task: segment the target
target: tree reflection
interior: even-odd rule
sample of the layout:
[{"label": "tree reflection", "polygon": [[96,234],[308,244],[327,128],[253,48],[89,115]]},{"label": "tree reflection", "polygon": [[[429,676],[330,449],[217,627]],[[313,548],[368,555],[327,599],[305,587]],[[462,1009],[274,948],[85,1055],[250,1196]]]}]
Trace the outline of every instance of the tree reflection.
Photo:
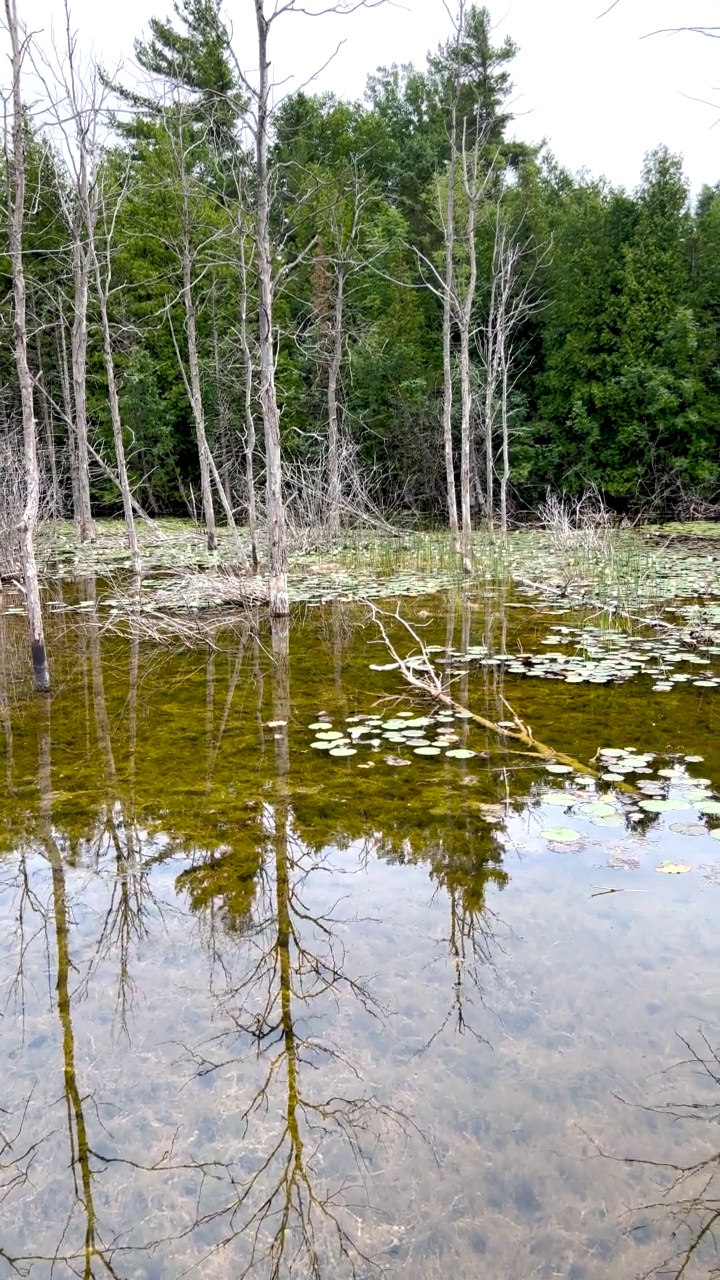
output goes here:
[{"label": "tree reflection", "polygon": [[[231,978],[217,998],[226,1027],[207,1045],[189,1052],[200,1075],[226,1071],[240,1060],[243,1049],[252,1050],[263,1068],[241,1111],[244,1133],[258,1152],[254,1169],[243,1179],[238,1167],[231,1171],[233,1197],[202,1216],[202,1221],[224,1224],[218,1248],[243,1240],[239,1275],[331,1277],[342,1261],[353,1275],[375,1266],[358,1235],[358,1215],[368,1203],[368,1172],[386,1126],[411,1124],[396,1108],[362,1089],[359,1070],[331,1036],[331,1022],[350,1000],[375,1019],[384,1016],[367,983],[351,975],[340,931],[337,900],[322,910],[312,892],[314,880],[336,874],[329,857],[316,857],[295,834],[290,802],[288,724],[290,710],[287,623],[273,624],[273,726],[275,771],[272,799],[261,814],[263,831],[255,894],[251,897],[249,874],[229,893],[227,883],[238,854],[191,869],[178,878],[178,887],[188,891],[192,908],[207,910],[213,895],[221,899],[226,922],[239,907],[236,927],[248,943],[248,960],[239,981]],[[356,1177],[347,1176],[347,1160],[338,1160],[338,1142],[351,1151]],[[249,873],[253,862],[246,856],[241,865]],[[336,1183],[327,1173],[338,1164]]]},{"label": "tree reflection", "polygon": [[[656,1171],[664,1186],[661,1198],[645,1207],[645,1211],[662,1222],[669,1215],[672,1223],[670,1252],[658,1265],[646,1273],[644,1280],[656,1277],[665,1280],[679,1280],[683,1277],[719,1277],[720,1271],[720,1151],[710,1149],[706,1155],[687,1163],[662,1163],[642,1160],[630,1162]],[[645,1109],[676,1122],[689,1122],[703,1126],[702,1140],[709,1145],[717,1141],[717,1127],[720,1123],[720,1052],[701,1031],[697,1046],[680,1036],[689,1057],[677,1064],[678,1068],[689,1068],[693,1076],[708,1092],[707,1100],[669,1103]],[[714,1126],[715,1131],[705,1132],[707,1126]]]}]

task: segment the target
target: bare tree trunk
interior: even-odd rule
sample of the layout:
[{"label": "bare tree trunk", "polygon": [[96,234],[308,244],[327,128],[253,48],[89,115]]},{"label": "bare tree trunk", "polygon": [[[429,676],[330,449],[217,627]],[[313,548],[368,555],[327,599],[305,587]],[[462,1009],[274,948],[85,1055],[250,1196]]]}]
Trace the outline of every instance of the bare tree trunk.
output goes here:
[{"label": "bare tree trunk", "polygon": [[41,395],[41,402],[47,452],[50,469],[52,486],[51,495],[51,514],[53,520],[58,520],[62,514],[62,504],[59,486],[53,424],[47,397],[44,387],[44,374],[40,336],[38,331],[36,335],[37,369],[37,380]]},{"label": "bare tree trunk", "polygon": [[496,314],[497,274],[494,262],[492,276],[490,301],[484,353],[485,371],[484,418],[485,456],[485,495],[488,530],[492,533],[494,520],[494,445],[495,403],[497,376],[497,333]]},{"label": "bare tree trunk", "polygon": [[338,266],[336,276],[336,293],[333,320],[332,346],[328,374],[327,402],[328,409],[328,531],[333,540],[339,536],[340,529],[341,479],[340,474],[339,419],[338,389],[343,349],[343,324],[345,276],[343,266]]},{"label": "bare tree trunk", "polygon": [[[181,176],[182,192],[182,258],[183,298],[185,310],[188,350],[189,381],[185,379],[194,417],[200,464],[204,519],[206,524],[208,551],[217,550],[218,543],[212,493],[212,480],[226,516],[229,535],[235,549],[239,554],[239,540],[231,504],[227,499],[221,477],[218,471],[207,440],[201,383],[197,333],[197,321],[192,286],[191,227],[189,206],[183,157],[181,161],[183,168]],[[185,378],[184,369],[179,350],[176,346],[179,361]]]},{"label": "bare tree trunk", "polygon": [[74,428],[74,418],[71,394],[65,330],[65,323],[62,305],[62,296],[59,290],[58,295],[58,323],[57,327],[59,364],[65,419],[67,426],[68,452],[71,482],[72,503],[73,515],[77,512],[79,504],[77,452]]},{"label": "bare tree trunk", "polygon": [[467,201],[466,237],[469,273],[459,317],[460,340],[461,394],[461,508],[462,515],[461,548],[463,568],[466,573],[472,573],[471,473],[472,393],[470,357],[470,342],[477,281],[477,261],[475,237],[478,193],[478,181],[479,147],[476,141],[469,167],[466,139],[466,126],[463,132],[463,180]]},{"label": "bare tree trunk", "polygon": [[[86,387],[87,371],[87,350],[88,334],[87,317],[89,274],[89,260],[80,225],[74,225],[73,230],[73,321],[71,341],[72,376],[74,407],[75,440],[78,479],[77,494],[78,503],[75,513],[75,523],[81,541],[94,541],[95,533],[92,517],[90,491]],[[79,221],[80,211],[76,215]]]},{"label": "bare tree trunk", "polygon": [[21,42],[17,14],[16,0],[4,0],[7,25],[11,43],[13,116],[12,129],[12,169],[13,185],[8,232],[13,284],[14,306],[13,320],[15,356],[22,406],[26,502],[19,526],[21,553],[30,636],[35,689],[44,694],[50,691],[50,681],[35,553],[34,539],[39,509],[39,481],[32,379],[28,361],[26,311],[26,293],[23,258],[23,234],[25,190],[24,124],[21,91],[21,70],[25,39]]},{"label": "bare tree trunk", "polygon": [[275,382],[275,358],[273,334],[273,289],[269,211],[268,135],[270,100],[269,64],[267,55],[268,21],[264,11],[264,0],[255,0],[259,62],[259,81],[257,102],[256,158],[257,206],[257,229],[260,377],[260,397],[264,426],[267,486],[267,510],[269,569],[269,602],[271,617],[283,617],[289,613],[287,578],[288,564],[285,514],[282,491],[282,470],[280,425]]},{"label": "bare tree trunk", "polygon": [[227,401],[223,389],[216,309],[215,287],[213,287],[212,333],[215,385],[216,412],[221,456],[221,476],[226,505],[232,508],[232,491],[231,468],[232,458],[230,426]]},{"label": "bare tree trunk", "polygon": [[209,462],[209,451],[205,431],[197,341],[196,317],[192,290],[189,211],[184,175],[182,181],[183,220],[182,235],[182,261],[183,299],[185,311],[187,336],[190,392],[191,405],[195,424],[201,477],[201,489],[204,521],[207,535],[207,546],[209,551],[215,551],[218,545]]},{"label": "bare tree trunk", "polygon": [[134,517],[131,491],[127,472],[122,423],[117,388],[107,302],[107,281],[102,281],[94,238],[90,227],[91,247],[102,328],[104,360],[108,387],[108,394],[119,483],[122,498],[127,540],[133,574],[138,576],[141,572],[141,562]]},{"label": "bare tree trunk", "polygon": [[508,364],[505,352],[502,361],[502,387],[501,410],[502,444],[502,470],[500,480],[500,523],[503,536],[507,534],[507,493],[510,474],[508,400]]},{"label": "bare tree trunk", "polygon": [[257,520],[254,466],[255,440],[255,425],[252,407],[253,387],[253,363],[248,337],[248,302],[247,271],[244,236],[241,231],[239,264],[240,280],[240,335],[243,359],[244,375],[245,462],[248,518],[252,573],[257,574],[259,567],[257,539]]},{"label": "bare tree trunk", "polygon": [[457,137],[456,104],[452,103],[451,154],[447,180],[447,203],[445,217],[445,270],[443,300],[443,438],[444,448],[449,526],[456,551],[460,549],[452,428],[453,388],[451,345],[451,336],[454,288],[455,195],[457,156]]}]

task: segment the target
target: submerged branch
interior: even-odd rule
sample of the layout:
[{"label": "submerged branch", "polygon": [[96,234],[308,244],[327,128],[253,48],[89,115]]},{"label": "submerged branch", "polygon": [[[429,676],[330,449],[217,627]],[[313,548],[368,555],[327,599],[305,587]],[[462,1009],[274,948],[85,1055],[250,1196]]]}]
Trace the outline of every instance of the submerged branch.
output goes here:
[{"label": "submerged branch", "polygon": [[[383,610],[370,601],[366,601],[386,647],[406,683],[432,700],[445,706],[466,719],[475,722],[504,741],[518,742],[528,747],[540,757],[568,765],[575,771],[593,777],[598,777],[597,771],[590,766],[537,740],[533,735],[531,727],[524,723],[504,697],[502,701],[512,715],[516,727],[509,729],[465,707],[449,694],[433,664],[428,649],[414,628],[399,612],[399,607],[393,614]],[[388,617],[402,626],[418,647],[419,657],[401,657],[389,636],[385,621]]]}]

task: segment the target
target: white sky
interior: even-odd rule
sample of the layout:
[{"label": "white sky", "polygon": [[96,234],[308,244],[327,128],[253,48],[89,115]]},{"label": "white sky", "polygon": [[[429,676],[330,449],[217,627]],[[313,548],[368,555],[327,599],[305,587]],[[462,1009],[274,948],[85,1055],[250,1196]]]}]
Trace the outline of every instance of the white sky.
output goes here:
[{"label": "white sky", "polygon": [[[644,34],[678,23],[720,25],[720,0],[623,0],[603,18],[598,16],[611,0],[495,0],[490,6],[499,37],[510,33],[521,48],[514,65],[516,134],[529,142],[547,138],[559,162],[574,170],[584,168],[631,188],[638,182],[644,152],[663,142],[683,155],[693,188],[720,180],[720,122],[720,66],[720,41],[687,33],[643,39]],[[274,29],[271,53],[276,80],[295,74],[296,87],[323,63],[343,36],[346,42],[335,60],[313,85],[347,97],[362,97],[367,74],[383,63],[410,62],[423,66],[426,52],[449,34],[449,22],[442,0],[407,0],[343,18],[286,15]],[[171,0],[71,0],[73,21],[85,50],[93,49],[112,69],[120,59],[131,60],[133,39],[141,34],[150,15],[165,16],[172,8]],[[235,43],[243,65],[253,67],[253,0],[226,0],[226,12],[236,31]],[[62,0],[18,0],[26,24],[48,40],[51,24],[62,24]]]}]

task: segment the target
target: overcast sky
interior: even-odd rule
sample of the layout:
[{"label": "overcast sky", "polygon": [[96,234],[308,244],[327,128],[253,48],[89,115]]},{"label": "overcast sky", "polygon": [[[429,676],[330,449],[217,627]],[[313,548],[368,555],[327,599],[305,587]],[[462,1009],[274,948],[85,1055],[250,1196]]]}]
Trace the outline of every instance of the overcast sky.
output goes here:
[{"label": "overcast sky", "polygon": [[[644,153],[662,142],[683,154],[693,188],[720,180],[720,122],[720,65],[720,41],[689,34],[648,36],[658,28],[684,24],[720,25],[720,0],[621,0],[604,18],[599,16],[611,0],[501,0],[489,6],[500,37],[510,33],[521,49],[514,65],[516,134],[527,141],[548,140],[559,162],[574,170],[584,168],[631,188],[638,182]],[[287,87],[300,85],[329,56],[340,38],[346,40],[336,59],[312,86],[349,97],[362,97],[367,75],[381,64],[412,62],[423,66],[426,52],[449,34],[449,22],[442,0],[406,0],[342,18],[286,15],[274,31],[272,57],[276,81],[294,75]],[[71,0],[73,21],[87,50],[91,48],[109,65],[132,58],[133,39],[143,31],[149,15],[167,16],[172,0]],[[244,66],[253,67],[253,0],[227,0],[226,13],[234,26],[236,46]],[[18,0],[27,25],[49,37],[51,22],[62,22],[62,0]]]}]

